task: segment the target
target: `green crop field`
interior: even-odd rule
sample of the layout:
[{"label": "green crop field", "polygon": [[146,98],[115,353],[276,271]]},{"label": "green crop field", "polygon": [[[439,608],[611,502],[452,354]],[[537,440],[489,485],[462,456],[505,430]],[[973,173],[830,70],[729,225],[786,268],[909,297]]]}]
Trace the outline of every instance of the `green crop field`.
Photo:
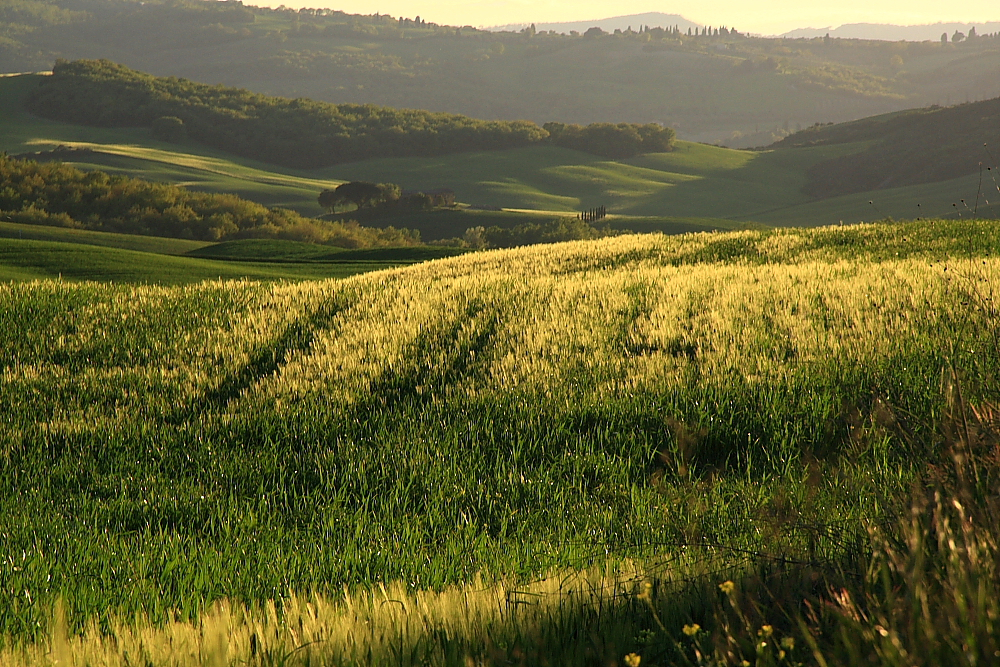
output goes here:
[{"label": "green crop field", "polygon": [[242,279],[272,281],[295,281],[337,278],[419,262],[460,252],[454,249],[429,247],[346,250],[313,244],[268,240],[244,240],[218,244],[147,236],[130,235],[0,222],[0,281],[31,281],[57,278],[66,281],[87,281],[176,285],[223,279]]},{"label": "green crop field", "polygon": [[182,255],[212,245],[210,242],[137,235],[102,232],[78,229],[4,222],[0,222],[0,238],[25,240],[48,241],[114,248],[167,255]]},{"label": "green crop field", "polygon": [[[915,481],[951,488],[941,452],[949,441],[993,447],[1000,355],[994,286],[1000,275],[1000,229],[990,221],[935,221],[899,224],[637,236],[469,254],[342,280],[274,284],[224,280],[177,287],[40,282],[0,284],[0,481],[0,580],[6,603],[0,610],[4,665],[581,664],[713,664],[794,664],[861,651],[919,650],[938,646],[937,665],[952,655],[993,655],[990,633],[965,650],[920,631],[918,583],[959,593],[934,603],[976,604],[980,614],[941,613],[971,633],[995,618],[992,527],[967,555],[978,505],[974,494],[906,516],[962,516],[933,524],[951,579],[918,579],[928,562],[871,558],[921,546],[898,532]],[[914,603],[872,606],[882,561],[888,589]],[[976,459],[974,478],[959,470],[960,489],[993,478],[991,458]],[[854,599],[878,619],[850,625]],[[964,572],[988,593],[966,596]],[[218,251],[232,259],[254,254],[251,246]],[[57,244],[10,240],[44,250]]]},{"label": "green crop field", "polygon": [[409,261],[370,259],[301,263],[261,261],[251,262],[231,262],[86,245],[82,244],[0,238],[0,281],[26,281],[58,278],[69,281],[91,281],[125,283],[152,283],[166,285],[186,284],[215,279],[243,279],[273,281],[295,281],[345,277],[360,273],[394,267]]},{"label": "green crop field", "polygon": [[268,239],[244,239],[203,246],[188,252],[188,256],[223,260],[261,262],[345,262],[365,260],[376,262],[396,262],[400,264],[413,263],[463,254],[466,250],[444,246],[418,246],[356,249],[350,250],[311,243]]}]

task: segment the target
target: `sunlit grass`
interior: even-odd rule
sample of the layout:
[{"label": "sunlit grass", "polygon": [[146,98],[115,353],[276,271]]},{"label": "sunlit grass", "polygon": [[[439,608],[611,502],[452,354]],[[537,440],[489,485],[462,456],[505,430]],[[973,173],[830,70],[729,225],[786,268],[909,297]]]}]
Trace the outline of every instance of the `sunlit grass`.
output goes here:
[{"label": "sunlit grass", "polygon": [[[836,563],[864,552],[867,525],[893,518],[929,454],[924,437],[944,404],[939,381],[943,367],[957,368],[975,396],[993,396],[998,355],[990,288],[1000,272],[996,226],[984,221],[619,238],[472,254],[342,280],[288,284],[218,281],[180,287],[146,287],[48,282],[0,285],[0,403],[8,407],[0,424],[0,473],[9,492],[0,501],[0,544],[7,605],[0,610],[0,632],[20,640],[44,637],[50,605],[63,598],[71,629],[145,613],[152,620],[197,618],[224,597],[238,609],[295,594],[336,599],[342,590],[369,591],[380,582],[400,582],[415,592],[485,581],[521,585],[553,572],[573,572],[616,562],[691,562],[739,574],[770,562]],[[882,425],[885,405],[908,421],[912,439],[899,439]]]},{"label": "sunlit grass", "polygon": [[[669,621],[678,622],[679,600],[685,600],[689,609],[701,607],[696,597],[704,591],[686,580],[705,571],[678,564],[651,572],[626,562],[610,568],[560,573],[528,583],[475,581],[437,591],[419,591],[396,583],[336,596],[292,596],[280,602],[249,607],[233,601],[219,601],[194,621],[172,619],[164,623],[140,617],[115,619],[104,627],[93,624],[81,634],[68,631],[63,605],[57,603],[47,621],[48,637],[44,643],[0,650],[0,661],[10,667],[51,666],[68,667],[125,667],[137,664],[185,667],[240,664],[265,665],[434,665],[501,664],[511,657],[573,666],[601,658],[669,643],[648,641],[653,623],[645,599]],[[639,597],[655,583],[657,592]]]}]

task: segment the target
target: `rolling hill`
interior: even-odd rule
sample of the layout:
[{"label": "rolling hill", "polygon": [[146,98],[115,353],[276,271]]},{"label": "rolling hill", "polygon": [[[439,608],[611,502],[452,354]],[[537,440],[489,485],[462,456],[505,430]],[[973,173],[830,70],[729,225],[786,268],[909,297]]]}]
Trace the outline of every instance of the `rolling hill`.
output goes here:
[{"label": "rolling hill", "polygon": [[207,192],[236,194],[269,206],[281,206],[309,215],[319,215],[322,211],[315,200],[319,191],[336,186],[341,182],[307,175],[303,172],[239,158],[189,142],[179,145],[155,139],[147,128],[100,128],[49,121],[30,114],[24,109],[26,97],[38,87],[41,75],[0,76],[0,150],[12,155],[50,151],[60,146],[86,150],[77,155],[68,157],[65,161],[78,167],[96,169],[180,185]]},{"label": "rolling hill", "polygon": [[320,167],[365,157],[416,156],[428,157],[458,152],[530,146],[546,139],[549,133],[533,123],[522,121],[482,121],[459,115],[367,105],[339,105],[255,94],[245,89],[208,85],[174,77],[155,77],[106,60],[61,61],[25,100],[28,109],[39,117],[101,127],[145,127],[165,141],[178,142],[188,138],[228,152],[291,167]]},{"label": "rolling hill", "polygon": [[[418,229],[425,240],[462,236],[469,227],[509,226],[528,221],[544,222],[601,205],[611,214],[605,222],[620,230],[680,232],[755,224],[786,226],[846,223],[885,218],[970,217],[980,188],[978,170],[980,147],[972,146],[972,154],[954,150],[947,162],[962,169],[942,174],[947,180],[841,194],[819,199],[807,194],[814,170],[864,157],[897,126],[886,122],[897,116],[879,117],[847,125],[825,126],[797,133],[767,151],[743,151],[681,141],[673,152],[612,161],[577,151],[550,146],[446,155],[429,158],[380,158],[309,170],[286,169],[231,155],[187,141],[178,145],[159,141],[143,128],[96,128],[44,120],[23,111],[23,99],[37,83],[40,74],[0,78],[0,149],[13,154],[50,151],[61,145],[83,150],[62,157],[77,166],[143,176],[210,192],[231,192],[270,205],[280,205],[314,216],[322,214],[315,197],[322,190],[349,180],[391,181],[411,190],[453,188],[459,201],[485,210],[436,211],[363,222]],[[983,195],[977,213],[991,218],[999,215],[996,199]],[[945,114],[968,114],[996,103],[988,102],[941,110]],[[899,118],[924,118],[934,111],[918,110]],[[937,133],[944,151],[955,142]]]},{"label": "rolling hill", "polygon": [[215,244],[174,239],[17,224],[0,222],[0,282],[29,282],[43,280],[129,284],[183,285],[210,280],[248,280],[268,282],[304,281],[346,277],[362,273],[403,266],[455,253],[446,249],[421,248],[375,249],[368,251],[340,251],[336,248],[312,244],[266,240],[251,240]]},{"label": "rolling hill", "polygon": [[943,33],[950,39],[957,31],[966,37],[972,29],[981,35],[988,35],[1000,32],[1000,22],[960,23],[949,23],[939,22],[934,24],[912,25],[904,26],[900,25],[867,23],[845,24],[837,27],[796,29],[785,33],[780,36],[795,39],[824,37],[828,34],[831,38],[896,41],[939,41]]},{"label": "rolling hill", "polygon": [[826,146],[872,142],[867,149],[820,162],[808,169],[809,181],[803,191],[814,196],[825,197],[910,185],[940,182],[984,171],[989,193],[1000,190],[995,177],[1000,161],[1000,98],[950,107],[918,109],[831,126],[819,126],[797,133],[774,144],[773,148],[812,146]]},{"label": "rolling hill", "polygon": [[721,37],[669,38],[655,31],[597,38],[494,32],[421,23],[382,15],[361,16],[328,10],[266,9],[228,3],[57,0],[43,4],[26,0],[4,0],[0,14],[0,61],[7,72],[49,70],[57,58],[108,58],[142,71],[249,88],[260,93],[341,103],[370,104],[454,113],[484,119],[576,122],[664,122],[677,129],[680,138],[745,146],[765,145],[799,126],[842,121],[934,103],[943,105],[1000,95],[1000,40],[985,38],[954,44],[846,40]]}]

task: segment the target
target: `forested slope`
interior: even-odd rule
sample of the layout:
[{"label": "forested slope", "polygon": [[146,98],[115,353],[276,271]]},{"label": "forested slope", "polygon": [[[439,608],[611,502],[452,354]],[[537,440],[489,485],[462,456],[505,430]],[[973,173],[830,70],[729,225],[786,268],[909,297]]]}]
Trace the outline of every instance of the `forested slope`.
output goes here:
[{"label": "forested slope", "polygon": [[977,173],[982,166],[989,192],[997,193],[996,170],[1000,163],[1000,98],[943,108],[937,107],[917,109],[835,125],[816,126],[794,134],[774,144],[773,149],[871,142],[869,149],[821,162],[808,169],[809,182],[803,191],[813,196],[827,197],[891,187],[937,182]]},{"label": "forested slope", "polygon": [[[56,59],[107,58],[143,71],[247,88],[255,92],[339,103],[371,104],[463,114],[476,118],[588,124],[594,122],[661,122],[675,128],[684,139],[727,143],[733,146],[759,146],[813,122],[843,121],[933,103],[943,104],[1000,95],[1000,40],[985,36],[959,43],[868,42],[850,39],[771,39],[747,37],[741,32],[690,35],[636,24],[618,34],[558,35],[539,32],[497,33],[380,14],[365,16],[320,9],[261,8],[229,2],[108,0],[0,0],[0,70],[15,72],[49,70]],[[728,16],[711,16],[710,23],[727,23]]]},{"label": "forested slope", "polygon": [[41,116],[70,122],[109,127],[149,126],[160,139],[181,142],[188,138],[235,154],[292,167],[313,168],[367,158],[441,155],[450,153],[508,149],[547,142],[610,157],[630,157],[641,153],[671,151],[676,132],[657,124],[596,123],[585,127],[555,123],[542,128],[528,121],[482,121],[458,115],[366,105],[335,105],[311,100],[268,97],[242,89],[206,85],[172,77],[158,78],[106,61],[57,62],[52,74],[28,100],[28,109]]},{"label": "forested slope", "polygon": [[85,124],[114,127],[153,126],[161,119],[162,134],[182,140],[185,135],[205,144],[240,155],[294,167],[311,168],[370,157],[430,155],[461,151],[512,148],[542,141],[548,134],[532,122],[480,121],[457,115],[363,105],[336,105],[304,99],[288,99],[264,96],[241,89],[205,85],[177,78],[156,78],[107,61],[58,62],[50,79],[46,80],[29,102],[29,109],[41,116]]}]

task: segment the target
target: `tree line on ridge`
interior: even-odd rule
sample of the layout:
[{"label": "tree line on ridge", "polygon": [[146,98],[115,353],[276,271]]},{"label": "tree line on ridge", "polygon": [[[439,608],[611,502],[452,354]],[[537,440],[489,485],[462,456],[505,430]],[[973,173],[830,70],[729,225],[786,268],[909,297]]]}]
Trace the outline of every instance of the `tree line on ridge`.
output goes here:
[{"label": "tree line on ridge", "polygon": [[39,116],[67,122],[106,127],[148,127],[162,140],[181,142],[188,139],[238,155],[295,168],[313,168],[370,158],[434,156],[451,153],[508,149],[550,143],[614,159],[642,153],[671,150],[676,135],[672,129],[655,124],[602,123],[584,126],[549,123],[544,128],[528,121],[483,121],[459,115],[372,105],[340,104],[265,96],[243,89],[202,84],[175,77],[154,77],[105,60],[58,61],[51,74],[28,99],[28,109]]}]

